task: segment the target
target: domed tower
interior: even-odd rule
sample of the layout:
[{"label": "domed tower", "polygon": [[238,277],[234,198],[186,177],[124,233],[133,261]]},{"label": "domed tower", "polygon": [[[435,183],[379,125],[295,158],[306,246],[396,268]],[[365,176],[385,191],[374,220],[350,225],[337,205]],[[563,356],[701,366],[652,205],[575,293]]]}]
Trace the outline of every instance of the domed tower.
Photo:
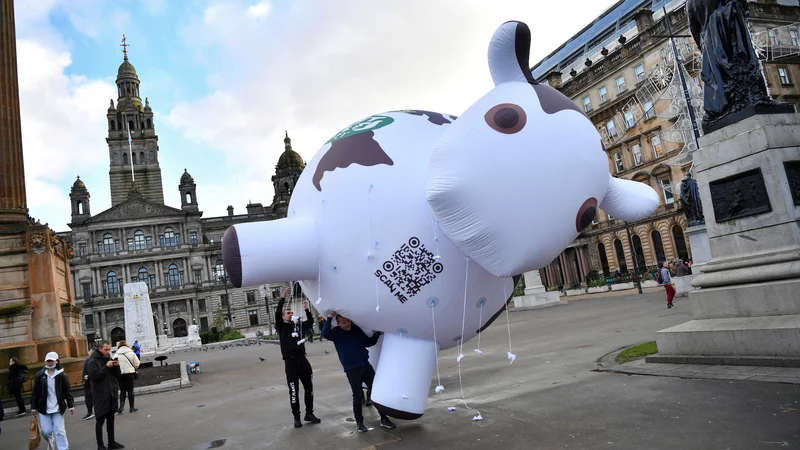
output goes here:
[{"label": "domed tower", "polygon": [[80,224],[91,217],[90,206],[90,193],[78,175],[76,182],[73,183],[70,194],[71,204],[72,208],[71,219],[72,224]]},{"label": "domed tower", "polygon": [[198,213],[199,211],[196,194],[196,185],[192,177],[185,168],[184,174],[181,177],[179,185],[179,189],[181,197],[181,209],[190,213]]},{"label": "domed tower", "polygon": [[281,155],[276,166],[276,172],[272,179],[275,193],[272,208],[279,216],[285,216],[285,213],[288,208],[288,203],[297,181],[305,167],[305,163],[300,155],[292,149],[291,140],[286,132],[284,143],[285,150]]},{"label": "domed tower", "polygon": [[126,37],[123,35],[122,43],[124,58],[118,69],[116,81],[118,89],[118,97],[116,107],[112,98],[107,112],[108,126],[108,135],[107,142],[109,146],[111,198],[113,207],[126,200],[134,182],[144,198],[150,201],[163,204],[163,190],[158,155],[158,138],[155,134],[153,112],[148,99],[143,104],[140,95],[140,82],[135,68],[128,58]]}]

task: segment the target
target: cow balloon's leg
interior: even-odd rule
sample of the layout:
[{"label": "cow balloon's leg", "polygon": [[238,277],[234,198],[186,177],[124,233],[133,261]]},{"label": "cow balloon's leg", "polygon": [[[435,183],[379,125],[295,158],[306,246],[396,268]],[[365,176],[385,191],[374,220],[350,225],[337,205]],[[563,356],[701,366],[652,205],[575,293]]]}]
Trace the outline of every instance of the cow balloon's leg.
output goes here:
[{"label": "cow balloon's leg", "polygon": [[425,410],[436,362],[437,347],[434,341],[395,334],[384,334],[381,351],[372,392],[372,402],[379,411],[391,417],[406,420],[412,420],[421,417]]}]

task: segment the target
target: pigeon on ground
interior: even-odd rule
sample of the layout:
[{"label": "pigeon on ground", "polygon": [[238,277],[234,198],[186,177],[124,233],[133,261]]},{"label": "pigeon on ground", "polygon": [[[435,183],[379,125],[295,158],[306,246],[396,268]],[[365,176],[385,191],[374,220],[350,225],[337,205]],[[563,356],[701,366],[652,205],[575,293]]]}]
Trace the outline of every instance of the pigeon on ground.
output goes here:
[{"label": "pigeon on ground", "polygon": [[325,354],[329,354],[328,350],[326,349],[324,350]]},{"label": "pigeon on ground", "polygon": [[262,362],[266,360],[262,357],[259,357],[260,361],[262,361]]}]

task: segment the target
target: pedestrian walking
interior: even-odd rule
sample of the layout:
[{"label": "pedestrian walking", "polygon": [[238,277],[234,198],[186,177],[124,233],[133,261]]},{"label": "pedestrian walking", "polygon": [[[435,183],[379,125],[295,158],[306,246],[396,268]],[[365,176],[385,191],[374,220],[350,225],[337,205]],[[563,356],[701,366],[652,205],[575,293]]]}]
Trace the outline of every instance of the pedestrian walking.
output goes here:
[{"label": "pedestrian walking", "polygon": [[303,384],[306,413],[304,421],[317,424],[322,421],[313,414],[313,370],[306,356],[306,351],[300,331],[312,326],[314,321],[308,306],[308,302],[304,300],[303,304],[306,314],[306,321],[292,322],[294,312],[290,309],[284,310],[285,296],[279,300],[276,311],[276,327],[279,337],[282,356],[285,364],[285,370],[290,396],[290,404],[294,420],[294,427],[299,428],[303,426],[300,420],[300,409],[298,395],[298,382]]},{"label": "pedestrian walking", "polygon": [[[375,372],[369,361],[369,353],[367,348],[375,345],[382,333],[377,331],[369,338],[362,329],[345,317],[334,313],[330,313],[326,322],[323,332],[324,337],[334,343],[340,360],[351,387],[353,398],[353,410],[358,432],[366,432],[362,410],[362,403],[363,395],[362,384],[366,384],[367,389],[371,392]],[[385,414],[380,413],[380,426],[385,428],[392,429],[396,427]],[[338,327],[332,328],[332,321],[335,316]]]},{"label": "pedestrian walking", "polygon": [[320,334],[319,339],[321,342],[323,338],[322,333],[325,323],[325,320],[321,314],[318,318],[318,326]]},{"label": "pedestrian walking", "polygon": [[[104,340],[99,347],[92,352],[91,359],[88,368],[89,378],[92,383],[92,392],[96,422],[95,430],[98,450],[117,449],[124,449],[123,445],[116,442],[114,424],[115,414],[118,408],[119,386],[118,379],[120,372],[118,360],[110,359],[111,344]],[[105,423],[108,437],[108,448],[103,444],[103,427]]]},{"label": "pedestrian walking", "polygon": [[11,395],[15,398],[18,408],[17,416],[21,416],[26,414],[26,408],[21,394],[23,385],[27,378],[28,368],[26,365],[20,363],[19,359],[16,357],[11,357],[9,361],[9,367],[8,382],[7,386]]},{"label": "pedestrian walking", "polygon": [[673,300],[676,294],[675,289],[671,282],[671,276],[668,262],[665,261],[662,268],[659,270],[658,277],[657,281],[665,287],[666,294],[667,298],[667,305],[668,309],[674,307]]},{"label": "pedestrian walking", "polygon": [[74,414],[74,400],[70,390],[70,383],[59,362],[59,358],[57,352],[48,352],[45,358],[45,366],[35,376],[31,399],[31,413],[38,419],[43,436],[50,442],[52,435],[55,435],[56,450],[68,450],[69,446],[65,428],[64,414],[69,408],[70,414]]},{"label": "pedestrian walking", "polygon": [[123,414],[126,397],[129,399],[131,413],[138,411],[134,406],[134,385],[137,374],[137,370],[140,364],[140,360],[131,348],[127,346],[127,342],[124,340],[118,344],[118,349],[114,357],[119,361],[120,375],[120,385],[121,395],[120,402],[117,414]]},{"label": "pedestrian walking", "polygon": [[93,409],[93,405],[91,385],[91,381],[89,380],[88,367],[91,360],[91,356],[87,357],[83,364],[82,377],[84,385],[84,396],[85,402],[87,409],[87,413],[81,420],[88,420],[94,417]]},{"label": "pedestrian walking", "polygon": [[135,340],[133,345],[132,348],[137,358],[141,358],[141,347],[138,343],[138,340]]}]

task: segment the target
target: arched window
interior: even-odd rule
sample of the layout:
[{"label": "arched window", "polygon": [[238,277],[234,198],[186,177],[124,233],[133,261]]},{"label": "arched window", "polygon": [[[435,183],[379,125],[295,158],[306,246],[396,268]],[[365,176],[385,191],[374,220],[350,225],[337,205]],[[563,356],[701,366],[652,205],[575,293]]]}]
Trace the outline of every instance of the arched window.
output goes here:
[{"label": "arched window", "polygon": [[83,202],[79,200],[78,202],[77,200],[77,210],[78,214],[84,214],[84,209]]},{"label": "arched window", "polygon": [[171,264],[168,269],[168,284],[171,286],[179,286],[180,282],[179,271],[177,265]]},{"label": "arched window", "polygon": [[167,227],[164,232],[164,236],[165,246],[167,247],[171,247],[176,245],[175,233],[171,227]]},{"label": "arched window", "polygon": [[185,201],[187,204],[191,204],[193,203],[192,198],[191,192],[186,192],[185,195]]},{"label": "arched window", "polygon": [[131,155],[132,161],[132,165],[136,165],[137,163],[137,157],[136,153],[132,153]]},{"label": "arched window", "polygon": [[147,119],[146,121],[147,129],[152,129],[152,124],[151,119]]},{"label": "arched window", "polygon": [[145,154],[144,152],[140,152],[140,154],[139,163],[143,165],[146,164]]},{"label": "arched window", "polygon": [[140,129],[144,129],[144,121],[140,121]]},{"label": "arched window", "polygon": [[114,253],[115,248],[113,235],[109,233],[105,233],[103,237],[103,252],[106,253]]},{"label": "arched window", "polygon": [[689,258],[688,252],[682,228],[678,225],[674,225],[672,228],[673,241],[675,245],[675,250],[678,256],[678,258],[686,262]]},{"label": "arched window", "polygon": [[116,130],[116,122],[113,120],[109,120],[109,124],[111,132]]},{"label": "arched window", "polygon": [[602,269],[604,276],[608,277],[610,273],[608,261],[605,247],[603,243],[598,243],[598,253]]},{"label": "arched window", "polygon": [[127,153],[123,153],[123,165],[128,165],[128,155]]},{"label": "arched window", "polygon": [[216,261],[214,270],[216,279],[218,281],[222,281],[224,278],[225,274],[224,265],[222,259],[221,259],[216,260]]},{"label": "arched window", "polygon": [[653,248],[655,252],[655,257],[658,264],[659,265],[664,262],[666,258],[661,238],[660,232],[657,230],[653,230],[651,233],[651,239],[653,244]]},{"label": "arched window", "polygon": [[614,243],[619,270],[622,274],[627,272],[627,267],[622,243],[620,239],[615,239]]},{"label": "arched window", "polygon": [[146,282],[146,284],[149,280],[149,274],[147,268],[143,267],[141,267],[138,271],[138,280],[142,282]]},{"label": "arched window", "polygon": [[142,250],[146,248],[145,245],[145,238],[144,234],[141,230],[137,230],[134,235],[134,241],[135,247],[134,245],[135,250]]},{"label": "arched window", "polygon": [[633,249],[635,253],[636,260],[640,271],[646,268],[646,263],[642,245],[641,240],[638,234],[633,234],[632,237],[633,245]]},{"label": "arched window", "polygon": [[107,272],[107,278],[106,282],[107,282],[108,293],[111,295],[115,295],[119,293],[119,284],[117,276],[114,271]]}]

